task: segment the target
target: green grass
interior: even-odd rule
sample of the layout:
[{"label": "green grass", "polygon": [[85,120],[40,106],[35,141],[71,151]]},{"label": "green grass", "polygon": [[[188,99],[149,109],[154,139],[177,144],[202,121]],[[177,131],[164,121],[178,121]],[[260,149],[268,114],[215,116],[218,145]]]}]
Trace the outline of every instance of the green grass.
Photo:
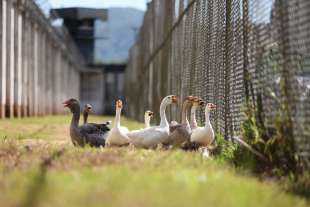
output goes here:
[{"label": "green grass", "polygon": [[[7,138],[22,139],[20,140],[27,139],[32,139],[55,140],[66,140],[69,133],[68,129],[68,125],[71,120],[71,116],[46,116],[48,117],[31,118],[6,120],[0,120],[0,138]],[[130,129],[134,129],[143,127],[143,124],[126,118],[122,118],[122,123]],[[111,117],[106,117],[90,116],[89,122],[95,122],[102,123],[115,118]]]},{"label": "green grass", "polygon": [[[0,200],[1,206],[70,206],[74,207],[95,206],[232,206],[240,207],[245,206],[279,206],[283,207],[290,206],[307,206],[306,200],[284,192],[275,182],[261,182],[251,175],[241,174],[232,167],[224,163],[203,158],[198,152],[185,152],[178,150],[165,151],[160,149],[156,150],[141,150],[130,147],[124,148],[97,149],[87,148],[74,148],[70,142],[68,127],[70,120],[70,116],[59,116],[55,117],[35,118],[16,120],[0,120],[1,139],[0,152]],[[127,119],[123,119],[121,124],[132,129],[141,128],[143,124]],[[111,117],[92,117],[92,121],[112,120]],[[55,151],[58,156],[51,158]]]}]

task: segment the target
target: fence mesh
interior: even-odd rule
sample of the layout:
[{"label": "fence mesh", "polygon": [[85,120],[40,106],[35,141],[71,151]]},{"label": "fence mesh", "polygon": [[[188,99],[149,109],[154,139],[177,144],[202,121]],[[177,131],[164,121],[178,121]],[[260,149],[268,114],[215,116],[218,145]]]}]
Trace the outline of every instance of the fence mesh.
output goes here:
[{"label": "fence mesh", "polygon": [[[136,119],[143,119],[143,114],[146,109],[158,110],[161,99],[168,94],[177,94],[181,101],[186,96],[192,94],[200,96],[206,101],[215,103],[219,108],[212,114],[213,124],[217,132],[222,134],[227,138],[240,136],[242,123],[244,119],[244,109],[249,102],[257,110],[257,123],[269,133],[272,134],[280,120],[284,120],[292,129],[292,137],[296,154],[300,157],[300,164],[309,168],[310,147],[310,1],[306,0],[207,0],[153,0],[148,6],[145,16],[143,25],[137,38],[136,43],[131,49],[127,72],[127,114]],[[180,119],[180,103],[177,108],[172,108],[167,111],[171,119]],[[200,111],[199,121],[203,122],[204,116]]]}]

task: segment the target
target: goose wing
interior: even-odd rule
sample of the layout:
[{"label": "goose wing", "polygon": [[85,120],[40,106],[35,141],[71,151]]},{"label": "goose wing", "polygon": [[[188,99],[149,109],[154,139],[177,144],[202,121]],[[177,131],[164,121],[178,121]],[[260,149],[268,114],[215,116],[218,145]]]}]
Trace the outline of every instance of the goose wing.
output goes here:
[{"label": "goose wing", "polygon": [[102,134],[88,134],[86,137],[86,143],[93,147],[98,147],[103,146],[104,148],[105,144],[105,136]]},{"label": "goose wing", "polygon": [[144,147],[148,148],[150,147],[154,147],[158,144],[163,142],[168,137],[169,133],[168,129],[164,128],[156,127],[152,127],[150,128],[132,131],[127,134],[131,141],[134,145],[140,147]]},{"label": "goose wing", "polygon": [[98,128],[96,129],[103,131],[101,132],[105,132],[110,131],[110,129],[107,124],[103,124],[89,123],[89,125],[93,125],[91,126]]},{"label": "goose wing", "polygon": [[183,126],[183,124],[176,124],[174,125],[169,125],[169,129],[170,133],[171,133],[177,129],[178,128]]},{"label": "goose wing", "polygon": [[179,146],[183,144],[185,142],[190,140],[190,130],[185,126],[187,125],[183,124],[176,128],[175,129],[173,132],[171,132],[168,138],[164,143],[164,144],[169,145]]},{"label": "goose wing", "polygon": [[84,124],[79,127],[81,132],[88,134],[96,134],[105,133],[109,131],[110,129],[107,125],[103,124],[98,124],[90,123],[86,123],[88,124]]},{"label": "goose wing", "polygon": [[121,126],[120,128],[121,132],[127,134],[129,130],[128,129],[127,127]]},{"label": "goose wing", "polygon": [[108,131],[104,132],[100,129],[99,129],[95,126],[90,124],[86,124],[79,127],[79,129],[80,133],[84,140],[86,144],[90,144],[89,145],[94,147],[105,146],[105,141],[107,133],[107,132]]}]

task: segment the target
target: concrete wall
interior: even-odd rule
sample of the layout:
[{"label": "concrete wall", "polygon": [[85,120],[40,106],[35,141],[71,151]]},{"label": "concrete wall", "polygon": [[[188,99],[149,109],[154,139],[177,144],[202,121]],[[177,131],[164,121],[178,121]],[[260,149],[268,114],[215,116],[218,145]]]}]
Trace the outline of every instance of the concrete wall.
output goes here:
[{"label": "concrete wall", "polygon": [[81,105],[83,106],[86,104],[91,104],[93,107],[93,113],[98,114],[103,114],[104,112],[104,102],[105,94],[104,75],[102,70],[97,70],[93,71],[81,72]]},{"label": "concrete wall", "polygon": [[66,99],[72,97],[79,98],[80,80],[79,71],[83,64],[79,55],[73,43],[70,39],[61,37],[53,28],[37,6],[32,0],[0,0],[0,69],[0,117],[20,117],[59,114],[64,112],[63,108],[61,103]]}]

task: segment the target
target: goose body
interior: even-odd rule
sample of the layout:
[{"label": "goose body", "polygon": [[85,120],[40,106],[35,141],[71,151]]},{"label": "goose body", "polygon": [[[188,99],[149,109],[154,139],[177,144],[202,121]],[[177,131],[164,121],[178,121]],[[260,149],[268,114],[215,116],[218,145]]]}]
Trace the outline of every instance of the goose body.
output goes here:
[{"label": "goose body", "polygon": [[169,134],[169,127],[160,127],[154,126],[156,127],[152,127],[134,131],[129,132],[128,135],[129,138],[131,143],[136,147],[143,148],[153,148],[157,146],[159,144],[163,142],[168,138]]},{"label": "goose body", "polygon": [[209,145],[213,142],[214,138],[214,132],[212,128],[212,126],[208,127],[197,127],[192,133],[191,138],[191,142],[194,142],[204,146],[208,146]]},{"label": "goose body", "polygon": [[188,96],[184,102],[182,106],[182,114],[181,112],[182,117],[181,124],[170,125],[170,132],[171,132],[166,142],[163,143],[166,145],[171,145],[175,147],[181,146],[184,142],[185,143],[190,140],[191,130],[189,122],[187,116],[188,110],[191,106],[194,99],[194,97],[192,96]]},{"label": "goose body", "polygon": [[113,127],[110,132],[109,132],[107,136],[107,140],[106,142],[107,146],[123,146],[129,144],[129,139],[127,135],[128,129],[124,127],[122,127],[118,129]]},{"label": "goose body", "polygon": [[122,107],[123,107],[121,99],[116,102],[116,112],[115,119],[113,127],[109,133],[108,133],[106,141],[107,146],[123,146],[129,144],[129,139],[127,135],[128,129],[125,127],[121,127],[120,124],[120,118]]},{"label": "goose body", "polygon": [[215,135],[214,132],[213,128],[211,124],[209,116],[210,116],[210,112],[211,110],[216,108],[216,106],[214,104],[210,103],[206,105],[205,111],[205,115],[206,119],[205,126],[203,127],[196,127],[192,132],[190,139],[190,141],[198,144],[203,146],[207,146],[211,144],[214,140]]},{"label": "goose body", "polygon": [[129,138],[131,143],[136,147],[147,148],[152,148],[157,147],[157,145],[164,142],[168,137],[170,133],[169,129],[169,125],[166,116],[165,111],[167,106],[173,103],[176,103],[176,96],[172,95],[165,97],[162,101],[160,107],[160,118],[161,120],[160,125],[139,130],[132,131],[127,134]]}]

